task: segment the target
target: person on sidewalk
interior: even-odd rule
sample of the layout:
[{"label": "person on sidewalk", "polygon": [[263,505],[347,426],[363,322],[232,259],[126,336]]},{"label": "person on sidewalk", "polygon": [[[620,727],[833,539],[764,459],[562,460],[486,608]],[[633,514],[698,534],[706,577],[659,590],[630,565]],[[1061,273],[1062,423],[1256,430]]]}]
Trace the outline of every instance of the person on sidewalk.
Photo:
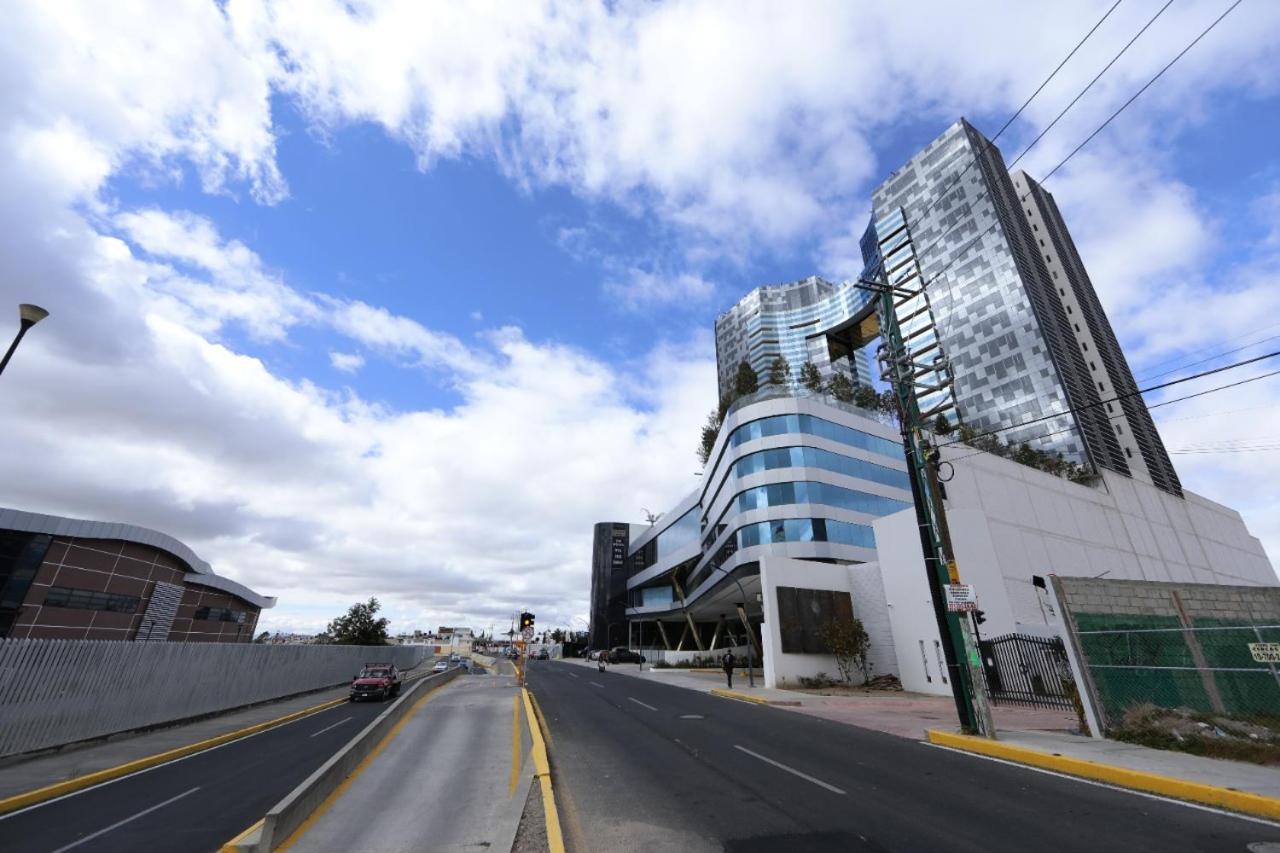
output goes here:
[{"label": "person on sidewalk", "polygon": [[607,650],[602,650],[599,654],[597,659],[598,661],[598,671],[602,673],[606,671],[609,658],[609,654]]},{"label": "person on sidewalk", "polygon": [[732,690],[733,684],[733,675],[736,659],[731,650],[727,650],[722,659],[722,666],[727,678],[727,687]]}]

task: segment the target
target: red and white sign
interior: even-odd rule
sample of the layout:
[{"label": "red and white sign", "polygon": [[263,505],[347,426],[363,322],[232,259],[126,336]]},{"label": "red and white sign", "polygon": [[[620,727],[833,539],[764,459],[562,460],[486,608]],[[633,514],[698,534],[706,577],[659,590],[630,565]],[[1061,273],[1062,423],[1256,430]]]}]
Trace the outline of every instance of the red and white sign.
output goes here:
[{"label": "red and white sign", "polygon": [[948,612],[970,612],[977,609],[976,596],[972,585],[964,584],[948,584],[945,589],[947,608]]}]

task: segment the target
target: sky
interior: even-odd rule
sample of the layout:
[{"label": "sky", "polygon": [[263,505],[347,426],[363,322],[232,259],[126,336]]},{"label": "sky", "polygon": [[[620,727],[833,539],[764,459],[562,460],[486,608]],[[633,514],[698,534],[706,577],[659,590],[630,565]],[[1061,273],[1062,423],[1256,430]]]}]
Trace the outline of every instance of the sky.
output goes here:
[{"label": "sky", "polygon": [[[753,287],[819,275],[838,280],[857,273],[871,189],[962,115],[993,136],[1108,8],[1106,3],[921,2],[911,14],[878,2],[463,3],[191,0],[6,4],[0,51],[0,303],[35,302],[50,310],[0,378],[0,506],[149,526],[183,539],[220,572],[280,600],[259,622],[264,630],[316,632],[353,602],[376,594],[396,631],[445,625],[500,626],[525,607],[545,626],[582,626],[588,607],[591,524],[602,519],[638,522],[694,489],[699,427],[716,400],[713,318]],[[1280,76],[1274,72],[1280,5],[1246,0],[1049,180],[1140,385],[1280,349]],[[1176,0],[1059,122],[1053,119],[1164,4],[1123,0],[997,142],[1009,160],[1052,124],[1018,166],[1043,177],[1231,4]],[[1153,410],[1185,487],[1238,509],[1274,559],[1280,552],[1280,453],[1274,443],[1280,376]],[[1149,396],[1150,403],[1277,368],[1271,360]]]}]

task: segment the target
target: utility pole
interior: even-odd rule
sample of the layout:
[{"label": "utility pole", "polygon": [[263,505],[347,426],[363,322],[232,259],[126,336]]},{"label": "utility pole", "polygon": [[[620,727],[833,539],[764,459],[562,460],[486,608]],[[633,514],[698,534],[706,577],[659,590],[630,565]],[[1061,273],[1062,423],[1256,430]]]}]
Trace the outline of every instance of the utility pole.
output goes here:
[{"label": "utility pole", "polygon": [[923,286],[915,263],[914,288],[893,286],[882,268],[877,272],[882,281],[859,280],[856,286],[879,295],[878,315],[882,342],[881,369],[892,386],[897,406],[905,456],[910,470],[913,497],[930,590],[959,720],[963,728],[994,739],[995,730],[983,685],[981,662],[969,621],[948,610],[945,587],[960,582],[937,477],[937,451],[929,447],[925,439],[917,386],[920,375],[932,373],[937,384],[925,387],[926,391],[936,391],[950,383],[949,371],[935,363],[922,366],[914,362],[897,320],[896,300],[923,299]]}]

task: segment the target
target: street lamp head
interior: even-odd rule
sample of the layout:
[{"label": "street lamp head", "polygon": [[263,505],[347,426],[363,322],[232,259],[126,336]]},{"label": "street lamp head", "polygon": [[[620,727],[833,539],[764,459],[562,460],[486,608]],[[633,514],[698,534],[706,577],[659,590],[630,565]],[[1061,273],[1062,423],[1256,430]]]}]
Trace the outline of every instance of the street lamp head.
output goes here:
[{"label": "street lamp head", "polygon": [[23,303],[19,305],[20,323],[25,327],[29,327],[34,325],[49,315],[48,311],[36,305]]}]

